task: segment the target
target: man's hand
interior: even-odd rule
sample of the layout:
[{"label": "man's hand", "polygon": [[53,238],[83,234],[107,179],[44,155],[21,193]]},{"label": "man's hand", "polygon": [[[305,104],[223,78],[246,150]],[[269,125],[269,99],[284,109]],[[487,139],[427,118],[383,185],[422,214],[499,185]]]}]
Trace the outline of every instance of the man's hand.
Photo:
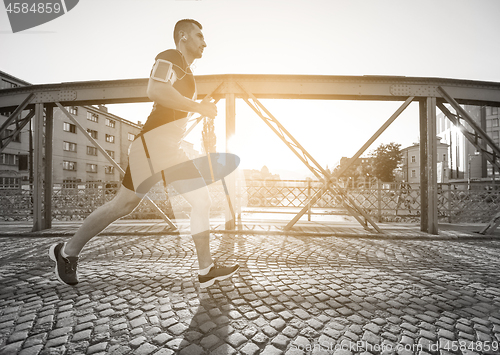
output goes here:
[{"label": "man's hand", "polygon": [[217,115],[217,108],[215,103],[210,101],[212,99],[209,97],[205,97],[199,104],[197,112],[201,115],[207,117],[214,120]]}]

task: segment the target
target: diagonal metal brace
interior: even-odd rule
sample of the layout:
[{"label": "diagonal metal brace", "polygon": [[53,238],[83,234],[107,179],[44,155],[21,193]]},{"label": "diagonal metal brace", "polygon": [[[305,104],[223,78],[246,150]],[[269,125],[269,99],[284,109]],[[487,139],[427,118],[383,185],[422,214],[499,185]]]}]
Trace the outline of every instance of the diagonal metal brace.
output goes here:
[{"label": "diagonal metal brace", "polygon": [[27,116],[17,121],[16,122],[16,128],[9,137],[5,138],[5,141],[2,140],[0,143],[0,152],[1,152],[14,140],[18,133],[22,131],[22,130],[26,125],[32,119],[35,114],[35,110],[30,110],[30,111]]},{"label": "diagonal metal brace", "polygon": [[[325,181],[325,191],[329,190],[334,194],[339,195],[348,207],[348,211],[354,210],[361,215],[380,233],[382,232],[372,219],[354,202],[332,178],[332,176],[305,150],[300,144],[258,100],[255,96],[246,90],[241,84],[237,83],[243,91],[248,97],[243,97],[243,99],[257,114],[273,131],[312,172],[317,178]],[[292,221],[284,228],[289,229],[296,221]],[[362,224],[360,218],[355,218]],[[250,103],[249,97],[255,104]],[[265,116],[262,111],[266,114]]]},{"label": "diagonal metal brace", "polygon": [[438,87],[437,90],[445,99],[456,111],[461,117],[463,119],[473,128],[476,134],[492,149],[493,153],[496,157],[500,157],[500,148],[492,139],[472,118],[456,101],[453,97],[448,94],[442,87]]},{"label": "diagonal metal brace", "polygon": [[7,119],[0,128],[0,137],[2,137],[4,132],[11,124],[16,123],[16,129],[10,137],[5,138],[5,144],[4,139],[0,138],[0,152],[4,150],[7,145],[12,141],[17,133],[21,131],[21,130],[34,115],[34,109],[28,115],[29,117],[18,119],[20,117],[21,113],[28,105],[31,102],[35,95],[34,93],[30,93],[22,102]]},{"label": "diagonal metal brace", "polygon": [[[123,176],[125,172],[121,167],[102,147],[95,139],[90,136],[90,135],[74,116],[67,111],[59,102],[56,102],[57,107],[65,114],[92,143],[105,157],[112,165],[120,171]],[[175,225],[165,214],[160,208],[160,207],[153,202],[148,196],[143,197],[153,208],[157,210],[168,225],[173,229],[178,229]]]},{"label": "diagonal metal brace", "polygon": [[500,163],[497,158],[499,157],[493,152],[493,153],[486,150],[480,146],[477,137],[477,132],[474,134],[469,131],[465,126],[461,124],[460,120],[445,107],[443,103],[438,103],[437,105],[440,109],[447,117],[460,131],[478,151],[481,151],[489,162],[500,170]]},{"label": "diagonal metal brace", "polygon": [[[335,173],[334,177],[339,177],[352,166],[355,162],[373,143],[394,121],[409,105],[413,101],[414,97],[412,96],[407,99],[396,111],[377,131],[358,151],[337,173]],[[292,220],[287,226],[287,228],[291,228],[308,210],[318,200],[322,197],[322,195],[318,196],[314,195],[312,199],[307,202],[305,206]]]}]

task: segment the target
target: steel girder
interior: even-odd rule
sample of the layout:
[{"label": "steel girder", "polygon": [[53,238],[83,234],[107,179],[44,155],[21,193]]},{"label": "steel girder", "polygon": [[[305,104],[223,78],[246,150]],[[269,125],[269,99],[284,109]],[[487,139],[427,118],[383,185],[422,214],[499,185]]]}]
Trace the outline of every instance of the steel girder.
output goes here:
[{"label": "steel girder", "polygon": [[[299,213],[284,229],[290,229],[303,214],[328,190],[340,197],[345,207],[350,213],[363,227],[367,228],[367,223],[369,223],[380,233],[382,232],[368,214],[350,198],[346,192],[335,180],[332,175],[323,168],[312,156],[285,128],[265,107],[253,94],[249,92],[241,85],[239,85],[247,96],[242,98],[254,111],[304,164],[319,180],[323,180],[324,186],[306,205]],[[361,220],[360,216],[365,217],[365,223]]]},{"label": "steel girder", "polygon": [[[215,99],[246,98],[245,89],[257,98],[286,99],[358,100],[406,101],[411,96],[421,103],[421,157],[436,150],[434,139],[428,138],[435,130],[435,113],[436,103],[441,108],[443,100],[449,102],[463,118],[468,118],[460,110],[459,105],[465,104],[476,105],[500,106],[500,83],[480,81],[434,78],[422,78],[379,76],[259,75],[226,74],[228,75],[214,75],[196,76],[199,98],[206,96],[216,88]],[[54,84],[34,85],[0,90],[0,112],[11,111],[15,108],[33,110],[37,117],[41,116],[40,108],[52,106],[57,102],[63,105],[78,106],[82,105],[145,102],[150,101],[146,96],[147,79],[131,79],[129,80],[95,81]],[[437,200],[433,179],[432,173],[436,168],[433,161],[424,158],[425,170],[422,191],[423,199]],[[422,207],[422,217],[428,219],[422,226],[422,230],[433,232],[438,220],[423,202]],[[492,151],[488,161],[498,163],[499,152],[490,144]],[[481,134],[485,142],[490,138],[477,131],[468,135],[469,140],[473,135],[476,141]],[[28,104],[23,108],[19,108],[30,94],[34,95]],[[231,127],[227,127],[226,135],[232,134],[234,123]],[[324,176],[317,165],[312,169]],[[26,123],[20,120],[16,127]],[[36,114],[35,105],[40,113]],[[255,109],[260,110],[256,104]]]},{"label": "steel girder", "polygon": [[[34,93],[30,93],[16,108],[3,124],[0,128],[0,152],[2,152],[9,143],[14,140],[16,136],[24,127],[31,119],[35,114],[35,110],[31,109],[27,116],[23,118],[22,113],[23,111],[33,99],[35,95]],[[15,124],[16,128],[9,136],[5,136],[4,133],[10,126]]]},{"label": "steel girder", "polygon": [[[487,160],[494,166],[500,170],[500,148],[493,140],[473,119],[458,103],[452,96],[448,94],[446,90],[440,87],[438,89],[445,99],[455,110],[457,114],[453,114],[441,103],[437,105],[441,110],[450,120],[464,135],[476,149],[484,154]],[[471,127],[472,131],[471,133],[461,122],[461,118]]]},{"label": "steel girder", "polygon": [[[431,97],[442,98],[437,87],[445,89],[460,104],[500,106],[500,83],[480,81],[434,78],[422,78],[379,76],[331,76],[309,75],[254,75],[227,74],[223,75],[212,75],[196,76],[198,98],[202,99],[222,83],[214,98],[224,98],[226,94],[234,94],[238,98],[245,94],[236,83],[240,83],[259,99],[301,99],[402,101],[411,96],[418,98]],[[132,79],[128,80],[96,81],[35,85],[0,90],[0,111],[18,106],[25,99],[27,94],[36,94],[29,108],[36,103],[50,103],[59,102],[64,106],[142,102],[150,102],[146,94],[147,79]]]}]

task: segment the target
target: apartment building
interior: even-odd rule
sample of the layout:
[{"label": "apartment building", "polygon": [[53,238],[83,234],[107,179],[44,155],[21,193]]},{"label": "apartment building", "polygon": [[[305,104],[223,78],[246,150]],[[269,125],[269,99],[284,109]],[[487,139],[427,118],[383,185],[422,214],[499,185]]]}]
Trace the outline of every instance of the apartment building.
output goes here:
[{"label": "apartment building", "polygon": [[[411,146],[402,149],[402,168],[403,180],[408,183],[420,183],[420,143],[416,143]],[[437,180],[438,183],[444,183],[449,181],[449,168],[448,163],[449,145],[441,141],[441,137],[437,137]]]},{"label": "apartment building", "polygon": [[[498,171],[494,171],[493,167],[486,159],[463,135],[449,120],[445,115],[441,113],[437,117],[437,133],[444,143],[448,144],[449,148],[448,156],[449,174],[450,180],[459,181],[471,180],[474,181],[490,181],[494,179],[498,180],[500,176]],[[492,139],[498,146],[500,142],[500,109],[496,107],[478,106],[465,105],[463,107],[474,120]]]},{"label": "apartment building", "polygon": [[[14,138],[11,142],[0,154],[0,189],[18,188],[23,184],[29,184],[29,170],[30,130],[29,125],[26,125]],[[31,85],[22,80],[4,72],[0,71],[0,90],[5,89],[14,88],[20,86]],[[1,140],[6,139],[14,134],[15,127],[11,125],[1,132]],[[13,113],[10,111],[0,111],[0,126],[1,128],[8,118]]]},{"label": "apartment building", "polygon": [[[121,181],[120,172],[112,164],[59,108],[54,108],[53,157],[53,183],[116,181]],[[142,124],[131,122],[109,112],[105,105],[97,106],[69,106],[65,108],[118,164],[125,170],[128,163],[128,150],[131,143],[142,128]],[[24,128],[6,148],[0,154],[0,187],[19,187],[23,184],[29,184],[29,179],[32,161],[30,150],[32,142],[31,125],[27,124]],[[32,85],[27,82],[0,71],[0,89],[7,89],[20,86]],[[182,140],[181,146],[189,157],[193,159],[200,156],[199,152],[195,150],[193,144]],[[0,112],[0,126],[5,122],[11,112]],[[11,135],[13,127],[9,127],[3,132],[4,136]]]},{"label": "apartment building", "polygon": [[[120,173],[93,144],[61,110],[55,108],[54,113],[53,167],[53,183],[73,182],[120,181]],[[104,150],[125,170],[127,165],[128,148],[130,144],[141,129],[141,125],[126,120],[110,113],[104,105],[98,107],[90,106],[70,106],[65,109],[76,118],[90,136],[95,139]]]}]

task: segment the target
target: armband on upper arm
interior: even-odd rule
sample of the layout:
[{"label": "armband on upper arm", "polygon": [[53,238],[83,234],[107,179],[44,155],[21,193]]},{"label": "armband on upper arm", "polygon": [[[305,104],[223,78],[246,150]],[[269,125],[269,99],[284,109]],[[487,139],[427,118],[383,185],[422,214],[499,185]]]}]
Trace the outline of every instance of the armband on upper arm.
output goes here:
[{"label": "armband on upper arm", "polygon": [[170,82],[172,85],[176,81],[177,77],[176,73],[173,69],[173,65],[171,62],[161,59],[157,59],[152,69],[150,77],[151,79],[162,82]]}]

